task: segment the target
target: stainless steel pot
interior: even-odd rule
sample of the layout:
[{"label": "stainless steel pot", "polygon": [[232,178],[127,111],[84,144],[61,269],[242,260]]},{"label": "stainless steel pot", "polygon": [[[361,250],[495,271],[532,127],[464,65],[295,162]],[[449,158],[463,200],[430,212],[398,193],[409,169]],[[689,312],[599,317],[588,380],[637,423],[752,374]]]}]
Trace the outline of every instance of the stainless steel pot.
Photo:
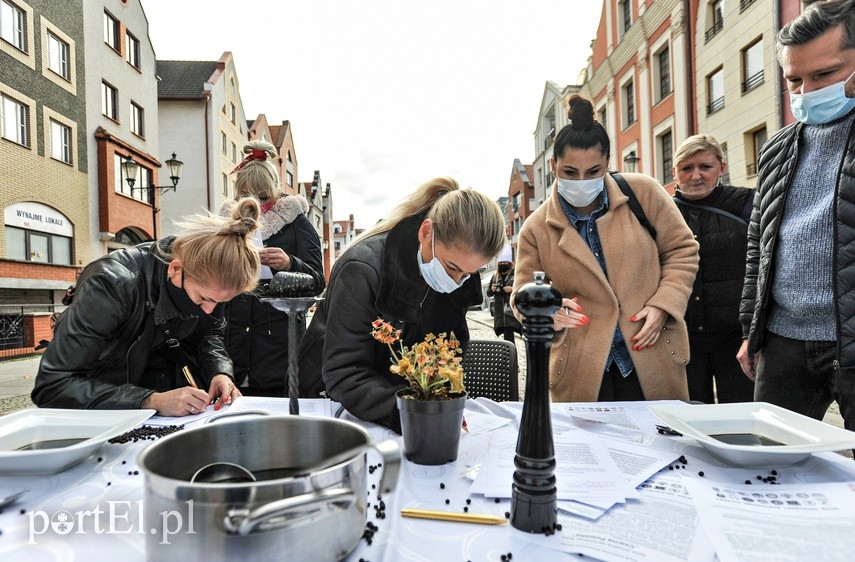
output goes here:
[{"label": "stainless steel pot", "polygon": [[[303,468],[319,464],[325,459],[354,447],[372,443],[368,433],[357,425],[336,419],[290,416],[271,416],[227,420],[175,433],[152,444],[140,454],[138,462],[145,476],[144,527],[147,531],[146,550],[149,561],[198,560],[208,562],[223,560],[270,560],[329,561],[342,559],[356,547],[365,530],[368,500],[366,453],[358,452],[350,459],[325,469],[304,474]],[[204,466],[218,462],[233,463],[252,472],[257,481],[220,483],[190,482],[193,475]],[[401,458],[398,444],[394,439],[372,445],[382,454],[383,472],[379,488],[381,493],[390,493],[396,485]]]}]

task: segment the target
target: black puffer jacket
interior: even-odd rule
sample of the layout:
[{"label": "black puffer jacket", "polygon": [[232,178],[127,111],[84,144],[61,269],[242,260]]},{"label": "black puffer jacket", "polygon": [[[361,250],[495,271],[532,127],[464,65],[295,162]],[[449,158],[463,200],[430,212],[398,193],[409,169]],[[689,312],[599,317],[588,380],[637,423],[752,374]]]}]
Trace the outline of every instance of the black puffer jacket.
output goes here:
[{"label": "black puffer jacket", "polygon": [[[798,162],[799,137],[803,124],[796,123],[781,130],[766,143],[760,156],[758,170],[758,188],[748,232],[748,245],[745,281],[740,309],[743,337],[748,339],[748,350],[751,355],[761,350],[770,300],[775,247],[788,191]],[[845,368],[855,367],[855,266],[855,123],[850,130],[842,162],[829,162],[838,169],[834,215],[835,215],[834,268],[836,275],[833,284],[838,332],[838,363]]]},{"label": "black puffer jacket", "polygon": [[[259,394],[277,396],[285,396],[288,361],[288,319],[286,314],[259,300],[259,295],[263,296],[267,283],[262,281],[255,293],[240,295],[227,304],[228,325],[226,339],[227,350],[234,363],[235,378],[240,385],[248,377],[249,394]],[[273,208],[261,216],[263,243],[265,247],[278,247],[290,256],[292,264],[290,271],[309,274],[315,279],[315,294],[320,293],[325,285],[323,273],[322,252],[318,235],[304,213],[309,203],[301,196],[283,196],[278,198]],[[225,205],[221,214],[229,215],[230,205]],[[302,334],[303,322],[298,323],[298,336]],[[279,271],[272,270],[273,275]]]},{"label": "black puffer jacket", "polygon": [[[737,332],[741,330],[739,319],[739,308],[745,271],[745,254],[747,238],[747,224],[755,191],[749,188],[718,185],[708,196],[698,200],[687,200],[678,192],[675,197],[679,210],[700,245],[699,254],[700,262],[685,316],[687,327],[690,333],[699,334]],[[698,205],[720,209],[745,220],[746,224],[712,211],[697,208],[688,205]]]},{"label": "black puffer jacket", "polygon": [[78,281],[72,304],[62,315],[56,326],[53,339],[42,357],[32,396],[33,402],[40,407],[95,409],[135,409],[155,390],[139,386],[141,379],[155,381],[165,377],[164,387],[170,389],[186,385],[164,352],[163,325],[168,325],[184,350],[194,375],[206,391],[214,374],[232,375],[232,363],[225,351],[222,338],[225,326],[220,305],[207,317],[185,316],[179,313],[167,292],[167,258],[173,238],[159,240],[157,247],[151,242],[113,252],[94,261],[85,268]]},{"label": "black puffer jacket", "polygon": [[388,346],[372,339],[371,323],[379,317],[403,331],[402,340],[407,347],[422,341],[427,333],[454,332],[464,351],[470,339],[465,312],[482,301],[480,276],[474,273],[460,288],[449,294],[438,293],[429,288],[421,276],[418,265],[418,229],[424,219],[424,214],[404,220],[388,232],[364,239],[349,247],[334,265],[325,298],[319,305],[298,350],[301,396],[317,397],[325,386],[329,397],[339,402],[352,414],[364,420],[376,422],[400,433],[400,421],[395,396],[398,390],[407,386],[403,378],[389,371],[391,355]]}]

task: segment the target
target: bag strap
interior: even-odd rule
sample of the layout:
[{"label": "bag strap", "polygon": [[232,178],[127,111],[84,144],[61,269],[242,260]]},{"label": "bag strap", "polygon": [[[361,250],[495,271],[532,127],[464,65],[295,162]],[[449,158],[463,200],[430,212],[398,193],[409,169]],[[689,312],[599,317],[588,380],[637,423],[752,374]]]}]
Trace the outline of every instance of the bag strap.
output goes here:
[{"label": "bag strap", "polygon": [[703,210],[721,215],[736,221],[743,225],[748,225],[748,222],[743,218],[724,210],[718,208],[689,202],[676,197],[672,197],[676,204],[692,208]]},{"label": "bag strap", "polygon": [[657,231],[649,221],[643,209],[634,193],[623,176],[619,172],[610,171],[609,173],[616,182],[624,195],[628,196],[628,204],[631,210],[643,227],[647,230],[655,241],[657,237]]}]

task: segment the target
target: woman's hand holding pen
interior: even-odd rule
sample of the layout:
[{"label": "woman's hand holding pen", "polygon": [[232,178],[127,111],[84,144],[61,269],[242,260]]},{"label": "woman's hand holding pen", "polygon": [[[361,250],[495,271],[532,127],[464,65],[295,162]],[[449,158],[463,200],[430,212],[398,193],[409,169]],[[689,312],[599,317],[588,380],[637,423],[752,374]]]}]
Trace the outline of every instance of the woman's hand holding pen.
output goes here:
[{"label": "woman's hand holding pen", "polygon": [[219,410],[223,405],[227,405],[231,403],[233,399],[241,396],[241,393],[235,385],[231,378],[224,374],[217,374],[212,378],[208,394],[209,402],[214,404],[214,409]]},{"label": "woman's hand holding pen", "polygon": [[161,393],[156,392],[149,395],[141,404],[142,409],[155,409],[159,415],[175,417],[196,414],[204,410],[210,403],[208,393],[201,389],[187,386]]},{"label": "woman's hand holding pen", "polygon": [[585,315],[581,306],[577,303],[578,297],[574,297],[573,299],[563,298],[561,308],[555,313],[553,324],[553,329],[557,331],[566,328],[575,328],[588,324],[589,318]]}]

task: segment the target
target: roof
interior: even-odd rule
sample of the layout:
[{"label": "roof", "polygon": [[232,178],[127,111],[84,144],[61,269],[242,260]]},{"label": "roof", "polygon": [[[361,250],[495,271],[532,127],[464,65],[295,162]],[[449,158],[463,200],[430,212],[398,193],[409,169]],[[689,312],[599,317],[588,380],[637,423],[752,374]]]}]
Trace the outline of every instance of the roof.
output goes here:
[{"label": "roof", "polygon": [[514,167],[519,174],[523,182],[528,183],[532,183],[528,176],[527,170],[526,166],[523,165],[519,159],[514,159]]},{"label": "roof", "polygon": [[217,61],[165,61],[157,60],[156,65],[156,73],[160,80],[158,84],[158,98],[202,98],[204,93],[204,84],[208,82],[217,69]]}]

